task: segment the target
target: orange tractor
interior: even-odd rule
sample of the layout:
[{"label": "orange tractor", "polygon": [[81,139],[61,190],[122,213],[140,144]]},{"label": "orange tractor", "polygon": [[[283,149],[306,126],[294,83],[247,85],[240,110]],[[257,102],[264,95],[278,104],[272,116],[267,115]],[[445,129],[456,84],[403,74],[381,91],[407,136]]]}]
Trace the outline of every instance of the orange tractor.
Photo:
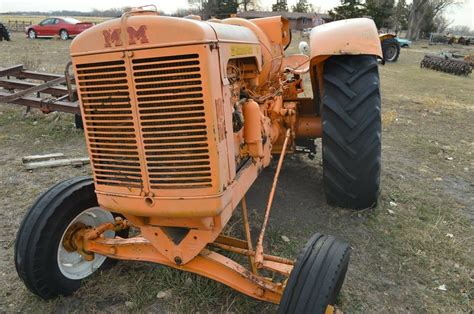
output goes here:
[{"label": "orange tractor", "polygon": [[[330,23],[314,28],[310,38],[310,55],[285,55],[284,50],[291,43],[288,21],[281,17],[247,20],[238,18],[204,21],[194,19],[159,16],[152,10],[140,8],[124,14],[121,18],[102,23],[80,34],[71,44],[71,55],[93,177],[80,177],[58,183],[38,198],[22,221],[15,247],[15,260],[18,274],[32,292],[45,299],[71,294],[79,288],[81,281],[105,265],[108,259],[148,261],[195,273],[218,281],[254,298],[278,304],[280,313],[331,312],[348,267],[350,250],[349,244],[332,236],[316,234],[310,239],[296,261],[268,254],[265,250],[264,240],[278,177],[286,153],[314,150],[314,139],[322,137],[323,179],[327,201],[336,206],[359,209],[376,205],[379,189],[381,143],[380,96],[377,58],[383,58],[375,24],[369,19],[353,19]],[[273,155],[279,156],[273,183],[258,238],[252,240],[245,198],[246,193],[264,168],[270,165]],[[241,203],[244,240],[228,236],[221,232]],[[302,75],[309,72],[314,96],[310,98],[297,97],[303,90]],[[229,257],[228,252],[243,255],[250,265],[246,267]]]}]

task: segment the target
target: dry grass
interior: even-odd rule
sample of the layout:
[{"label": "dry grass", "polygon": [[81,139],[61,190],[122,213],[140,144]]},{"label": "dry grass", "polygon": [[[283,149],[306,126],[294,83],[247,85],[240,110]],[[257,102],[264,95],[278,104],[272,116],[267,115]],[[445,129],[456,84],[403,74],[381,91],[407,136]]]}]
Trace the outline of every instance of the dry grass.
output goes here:
[{"label": "dry grass", "polygon": [[382,113],[382,123],[383,127],[387,127],[397,119],[397,111],[395,110],[390,110]]},{"label": "dry grass", "polygon": [[[340,306],[347,312],[435,312],[448,313],[473,312],[473,243],[474,200],[472,194],[474,165],[472,156],[474,149],[473,77],[459,77],[418,68],[426,45],[420,44],[410,49],[403,49],[399,62],[380,67],[384,116],[382,191],[377,209],[357,213],[327,206],[322,191],[320,157],[312,161],[303,156],[289,156],[283,167],[269,229],[267,247],[270,253],[294,257],[311,234],[318,232],[335,234],[349,241],[353,248],[351,264],[339,301]],[[0,105],[0,176],[2,208],[0,212],[0,312],[197,312],[275,312],[275,306],[253,300],[212,281],[157,265],[134,262],[121,262],[114,268],[91,278],[74,296],[45,302],[28,292],[15,273],[13,262],[14,238],[23,214],[39,193],[61,179],[91,173],[89,168],[66,168],[28,172],[21,167],[20,157],[37,153],[64,152],[72,156],[86,155],[82,133],[73,128],[71,115],[47,115],[34,113],[24,118],[22,108]],[[69,58],[67,54],[69,42],[46,40],[31,41],[15,35],[12,42],[0,42],[0,67],[29,61],[37,69],[60,73]],[[267,193],[271,184],[273,169],[264,171],[250,192],[248,201],[254,227],[260,224]],[[172,298],[156,299],[157,292],[171,289]],[[238,224],[231,223],[232,232],[239,232]],[[289,244],[281,240],[282,234],[290,238]],[[448,291],[441,291],[436,287],[445,284]]]}]

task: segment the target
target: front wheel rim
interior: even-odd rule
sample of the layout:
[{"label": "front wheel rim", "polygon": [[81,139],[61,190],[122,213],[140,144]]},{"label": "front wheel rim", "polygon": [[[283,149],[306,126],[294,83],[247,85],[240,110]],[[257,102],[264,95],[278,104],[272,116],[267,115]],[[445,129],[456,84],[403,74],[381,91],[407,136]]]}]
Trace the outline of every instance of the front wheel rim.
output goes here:
[{"label": "front wheel rim", "polygon": [[66,40],[68,37],[67,33],[64,31],[62,31],[60,37],[64,40]]},{"label": "front wheel rim", "polygon": [[35,37],[35,32],[34,31],[30,31],[29,33],[29,37],[32,39],[36,38]]},{"label": "front wheel rim", "polygon": [[[79,223],[92,227],[96,227],[104,223],[114,222],[114,218],[111,213],[99,207],[92,207],[82,212],[74,218],[65,230],[58,245],[57,258],[58,267],[62,274],[66,277],[73,280],[79,280],[88,277],[98,269],[105,261],[107,257],[99,254],[94,254],[94,259],[90,261],[85,260],[78,252],[68,252],[63,245],[64,238],[68,229],[74,224]],[[113,238],[115,235],[115,231],[110,230],[102,234],[107,238]]]}]

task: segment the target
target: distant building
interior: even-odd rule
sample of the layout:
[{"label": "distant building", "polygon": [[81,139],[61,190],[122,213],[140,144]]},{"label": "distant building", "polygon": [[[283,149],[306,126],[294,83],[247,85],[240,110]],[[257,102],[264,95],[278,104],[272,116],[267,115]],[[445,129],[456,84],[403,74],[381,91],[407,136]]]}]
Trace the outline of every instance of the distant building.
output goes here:
[{"label": "distant building", "polygon": [[328,22],[333,21],[328,14],[312,13],[283,12],[254,11],[248,11],[244,12],[237,13],[238,18],[239,17],[248,19],[259,18],[274,16],[282,16],[289,20],[290,29],[295,30],[302,30],[306,28],[311,28],[318,25]]}]

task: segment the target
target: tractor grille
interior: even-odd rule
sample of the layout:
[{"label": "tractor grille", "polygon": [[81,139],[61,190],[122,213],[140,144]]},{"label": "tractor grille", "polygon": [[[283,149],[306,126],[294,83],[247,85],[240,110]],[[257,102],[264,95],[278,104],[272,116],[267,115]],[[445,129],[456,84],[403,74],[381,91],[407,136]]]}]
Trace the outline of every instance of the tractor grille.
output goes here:
[{"label": "tractor grille", "polygon": [[149,183],[152,189],[170,189],[211,187],[211,173],[203,95],[199,57],[198,53],[183,55],[136,59],[132,60],[132,68],[140,121],[140,130],[144,147],[144,151]]},{"label": "tractor grille", "polygon": [[130,100],[129,90],[127,82],[125,62],[122,60],[96,63],[80,64],[76,66],[77,76],[80,89],[82,104],[84,109],[85,127],[89,141],[91,157],[91,162],[93,166],[97,183],[103,185],[124,186],[130,188],[139,188],[143,187],[143,181],[139,158],[137,139]]},{"label": "tractor grille", "polygon": [[97,185],[102,185],[141,189],[147,185],[151,190],[174,189],[191,189],[212,187],[211,166],[208,143],[208,136],[199,54],[194,53],[182,55],[117,60],[76,65],[77,77],[84,112],[85,126],[90,147],[91,160]]}]

